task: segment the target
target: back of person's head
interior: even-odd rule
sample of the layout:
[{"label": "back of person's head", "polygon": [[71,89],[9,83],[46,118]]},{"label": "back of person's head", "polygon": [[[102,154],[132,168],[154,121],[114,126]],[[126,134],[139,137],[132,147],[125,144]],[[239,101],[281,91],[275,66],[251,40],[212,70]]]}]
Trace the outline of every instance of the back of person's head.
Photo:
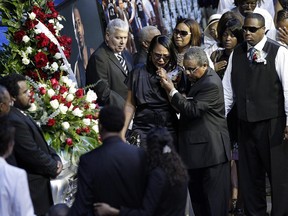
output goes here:
[{"label": "back of person's head", "polygon": [[[176,28],[178,24],[183,23],[189,28],[191,33],[190,46],[201,46],[201,39],[202,35],[201,28],[197,21],[193,20],[195,19],[187,18],[180,18],[179,20],[178,18],[175,28]],[[176,44],[173,41],[174,45]]]},{"label": "back of person's head", "polygon": [[162,168],[166,174],[169,180],[170,184],[175,185],[187,181],[188,177],[186,169],[180,157],[175,150],[173,143],[173,139],[167,128],[161,127],[155,127],[150,130],[147,135],[147,149],[148,167],[150,171],[158,167]]},{"label": "back of person's head", "polygon": [[[276,24],[278,28],[278,23],[283,21],[287,19],[288,19],[288,8],[284,9],[277,12],[276,20]],[[286,6],[288,7],[288,5]]]},{"label": "back of person's head", "polygon": [[177,56],[175,50],[175,48],[172,41],[168,36],[164,35],[157,35],[159,36],[155,36],[152,40],[149,47],[147,57],[147,68],[150,70],[156,69],[153,63],[152,58],[152,54],[154,49],[157,45],[161,45],[164,47],[168,50],[170,56],[169,63],[167,64],[169,68],[174,68],[177,64]]},{"label": "back of person's head", "polygon": [[11,97],[16,98],[18,96],[20,87],[19,88],[18,82],[21,81],[26,81],[26,79],[23,75],[15,73],[13,73],[11,74],[6,76],[1,79],[0,82],[1,85],[5,86],[9,93]]},{"label": "back of person's head", "polygon": [[200,66],[207,65],[209,61],[208,60],[207,54],[205,52],[201,47],[194,46],[194,47],[189,48],[184,55],[184,60],[195,60],[197,64],[197,66]]},{"label": "back of person's head", "polygon": [[10,109],[11,100],[10,95],[6,88],[2,85],[0,85],[0,116],[5,115],[9,113]]},{"label": "back of person's head", "polygon": [[139,32],[138,35],[138,39],[139,43],[148,42],[150,43],[153,38],[157,35],[160,35],[161,33],[159,29],[157,27],[153,26],[147,26],[143,27]]},{"label": "back of person's head", "polygon": [[108,132],[120,132],[122,129],[124,125],[125,121],[125,116],[123,110],[118,107],[114,106],[109,106],[109,105],[102,108],[99,113],[99,124]]},{"label": "back of person's head", "polygon": [[61,203],[54,205],[50,207],[48,214],[48,216],[67,216],[69,211],[69,207],[65,204],[64,203]]},{"label": "back of person's head", "polygon": [[118,18],[111,20],[108,24],[106,30],[106,32],[110,34],[111,35],[113,35],[116,30],[125,31],[129,32],[129,27],[128,23]]},{"label": "back of person's head", "polygon": [[[6,158],[12,151],[12,150],[14,143],[14,139],[15,129],[9,120],[7,116],[3,116],[1,117],[0,118],[0,156],[2,156],[6,155]],[[11,146],[11,149],[9,153],[9,150],[9,146]]]}]

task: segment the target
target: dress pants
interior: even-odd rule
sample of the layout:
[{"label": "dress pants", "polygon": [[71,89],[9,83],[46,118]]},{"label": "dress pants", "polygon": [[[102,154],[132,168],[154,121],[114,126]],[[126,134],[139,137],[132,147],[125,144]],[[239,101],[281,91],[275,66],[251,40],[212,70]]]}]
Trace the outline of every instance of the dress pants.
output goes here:
[{"label": "dress pants", "polygon": [[230,194],[230,163],[228,160],[227,162],[216,165],[210,167],[195,169],[189,169],[188,172],[190,180],[189,183],[189,190],[193,209],[196,216],[228,216],[228,209]]},{"label": "dress pants", "polygon": [[266,172],[270,181],[271,189],[272,210],[271,215],[274,216],[281,216],[288,215],[288,145],[287,141],[283,141],[283,134],[286,123],[286,117],[280,117],[257,122],[248,122],[240,120],[239,123],[239,137],[238,141],[239,145],[239,172],[240,182],[245,209],[246,216],[259,216],[266,215],[267,207],[266,199],[265,180]]}]

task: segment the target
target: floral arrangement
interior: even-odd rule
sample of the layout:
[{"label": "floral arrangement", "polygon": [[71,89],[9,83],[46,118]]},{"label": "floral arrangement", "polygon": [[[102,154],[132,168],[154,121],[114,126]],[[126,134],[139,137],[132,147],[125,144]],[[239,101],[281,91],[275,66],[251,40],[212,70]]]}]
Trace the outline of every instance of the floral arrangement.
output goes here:
[{"label": "floral arrangement", "polygon": [[99,109],[96,103],[97,96],[92,90],[79,88],[76,87],[75,77],[67,60],[70,56],[72,39],[66,36],[61,36],[60,32],[63,26],[60,22],[64,19],[59,15],[55,8],[52,0],[6,0],[0,2],[0,9],[3,25],[9,26],[6,34],[9,44],[4,46],[4,50],[0,57],[0,70],[2,76],[16,72],[25,75],[30,83],[32,88],[32,105],[29,111],[31,115],[39,124],[43,130],[46,140],[64,159],[76,162],[80,155],[99,146],[97,118]]},{"label": "floral arrangement", "polygon": [[265,59],[267,55],[267,53],[262,50],[263,51],[256,50],[256,48],[252,56],[252,62],[259,63],[263,63],[265,65],[267,64],[267,60]]},{"label": "floral arrangement", "polygon": [[4,47],[4,52],[1,57],[1,62],[0,66],[4,74],[8,74],[16,71],[25,75],[27,75],[35,80],[43,79],[46,80],[54,77],[59,79],[60,73],[71,73],[71,68],[66,58],[70,58],[72,38],[65,36],[61,36],[60,32],[63,27],[63,25],[59,22],[63,20],[63,17],[59,15],[54,6],[53,0],[33,0],[20,2],[20,0],[8,0],[0,3],[0,7],[3,25],[8,26],[8,32],[5,34],[10,43]]},{"label": "floral arrangement", "polygon": [[34,82],[31,78],[27,77],[32,87],[31,99],[32,103],[30,109],[28,110],[30,115],[35,119],[37,119],[38,124],[42,127],[45,138],[50,145],[66,160],[72,159],[74,163],[80,155],[97,147],[100,143],[98,137],[98,116],[99,108],[96,102],[97,96],[94,91],[89,89],[85,95],[84,93],[84,89],[80,88],[77,89],[74,82],[66,76],[61,76],[59,82],[57,79],[53,78],[44,83]]}]

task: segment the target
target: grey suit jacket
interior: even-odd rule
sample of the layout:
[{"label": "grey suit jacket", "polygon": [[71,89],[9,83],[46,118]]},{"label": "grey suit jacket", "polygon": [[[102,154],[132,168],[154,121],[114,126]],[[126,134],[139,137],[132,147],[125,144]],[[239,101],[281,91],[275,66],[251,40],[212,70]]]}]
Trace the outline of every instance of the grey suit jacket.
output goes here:
[{"label": "grey suit jacket", "polygon": [[[97,84],[93,89],[96,93],[98,97],[98,103],[101,105],[107,105],[105,104],[115,105],[123,109],[127,94],[128,90],[124,82],[127,76],[123,68],[116,57],[111,49],[103,42],[100,46],[92,55],[89,60],[86,70],[86,85]],[[126,62],[127,67],[129,72],[132,70],[132,57],[127,51],[123,51],[122,54]]]},{"label": "grey suit jacket", "polygon": [[230,160],[230,143],[225,116],[223,89],[221,81],[218,75],[210,68],[208,68],[204,75],[192,86],[186,98],[179,93],[177,93],[172,97],[171,104],[180,111],[179,134],[179,152],[188,169],[203,168],[219,164]]}]

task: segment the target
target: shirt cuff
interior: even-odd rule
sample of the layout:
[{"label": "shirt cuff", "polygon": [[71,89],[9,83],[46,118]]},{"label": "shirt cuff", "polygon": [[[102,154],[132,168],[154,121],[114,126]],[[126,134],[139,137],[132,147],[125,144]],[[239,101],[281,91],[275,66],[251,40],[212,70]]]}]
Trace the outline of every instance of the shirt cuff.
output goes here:
[{"label": "shirt cuff", "polygon": [[169,92],[169,96],[172,98],[178,91],[174,88]]}]

